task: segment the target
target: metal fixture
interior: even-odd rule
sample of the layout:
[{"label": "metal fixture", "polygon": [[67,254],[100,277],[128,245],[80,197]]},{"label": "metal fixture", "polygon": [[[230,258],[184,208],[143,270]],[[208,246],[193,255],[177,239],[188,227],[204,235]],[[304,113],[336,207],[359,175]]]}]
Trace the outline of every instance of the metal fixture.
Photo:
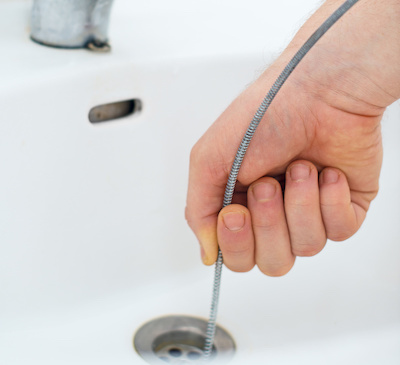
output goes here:
[{"label": "metal fixture", "polygon": [[34,0],[31,15],[31,39],[38,43],[48,46],[63,48],[87,48],[94,51],[101,52],[106,52],[110,50],[110,46],[108,43],[108,27],[111,8],[113,0]]},{"label": "metal fixture", "polygon": [[[203,362],[203,351],[206,334],[207,321],[197,318],[186,316],[167,316],[152,320],[143,325],[136,333],[134,339],[134,346],[136,350],[143,359],[150,364],[194,364]],[[216,330],[212,351],[208,361],[212,363],[224,364],[232,358],[235,352],[235,344],[231,336],[225,330],[218,326]]]}]

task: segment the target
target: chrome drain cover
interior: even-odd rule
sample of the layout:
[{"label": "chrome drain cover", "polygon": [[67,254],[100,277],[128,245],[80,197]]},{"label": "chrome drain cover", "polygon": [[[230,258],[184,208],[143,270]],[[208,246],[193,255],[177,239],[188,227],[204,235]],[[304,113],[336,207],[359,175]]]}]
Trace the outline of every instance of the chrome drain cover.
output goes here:
[{"label": "chrome drain cover", "polygon": [[[167,316],[152,320],[144,324],[136,333],[134,339],[134,346],[139,355],[150,364],[194,364],[203,362],[203,349],[206,336],[207,321],[199,318],[184,316]],[[221,327],[217,326],[215,336],[213,349],[208,362],[222,364],[226,363],[233,357],[235,350],[235,344],[231,336]]]}]

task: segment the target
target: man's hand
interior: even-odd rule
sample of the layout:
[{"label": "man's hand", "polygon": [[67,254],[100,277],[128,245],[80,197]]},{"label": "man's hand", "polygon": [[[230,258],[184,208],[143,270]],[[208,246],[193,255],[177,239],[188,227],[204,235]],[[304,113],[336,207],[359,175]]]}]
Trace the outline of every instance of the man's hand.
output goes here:
[{"label": "man's hand", "polygon": [[341,4],[337,1],[328,1],[312,16],[278,60],[252,85],[236,99],[200,139],[192,150],[186,217],[201,245],[204,264],[215,262],[219,245],[222,251],[225,265],[235,271],[249,271],[256,263],[263,273],[273,276],[283,275],[291,269],[296,256],[313,256],[322,250],[327,239],[342,241],[354,234],[361,225],[371,202],[377,194],[382,155],[380,123],[385,108],[400,97],[400,2],[396,0],[385,1],[362,0],[347,13],[319,42],[302,61],[279,92],[260,124],[249,147],[240,171],[233,204],[220,211],[226,183],[235,154],[245,131],[260,103],[282,69],[299,47],[323,20]]}]

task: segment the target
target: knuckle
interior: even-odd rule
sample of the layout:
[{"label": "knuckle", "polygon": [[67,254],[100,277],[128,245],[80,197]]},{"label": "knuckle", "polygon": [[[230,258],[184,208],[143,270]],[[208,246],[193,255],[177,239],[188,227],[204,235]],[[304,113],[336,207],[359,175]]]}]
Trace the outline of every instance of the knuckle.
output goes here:
[{"label": "knuckle", "polygon": [[328,239],[330,239],[332,241],[340,242],[346,240],[355,234],[355,231],[344,231],[340,232],[328,233]]},{"label": "knuckle", "polygon": [[225,266],[230,270],[234,272],[242,273],[249,272],[254,266],[254,264],[248,264],[240,263],[232,264],[228,262],[229,263],[225,263]]},{"label": "knuckle", "polygon": [[281,277],[287,274],[292,268],[294,264],[294,260],[292,263],[283,265],[274,265],[266,266],[258,265],[259,268],[262,273],[270,277]]},{"label": "knuckle", "polygon": [[313,201],[310,201],[310,200],[309,196],[301,194],[298,194],[294,196],[291,196],[290,201],[286,200],[285,205],[286,210],[288,210],[295,214],[300,214],[308,210],[313,209],[315,205]]},{"label": "knuckle", "polygon": [[258,219],[253,218],[252,225],[253,229],[256,231],[260,231],[262,234],[267,235],[274,232],[279,231],[281,227],[281,222],[265,222]]},{"label": "knuckle", "polygon": [[325,244],[325,241],[324,243],[310,244],[297,244],[292,248],[292,252],[295,256],[302,257],[310,257],[314,256],[320,252],[324,248]]},{"label": "knuckle", "polygon": [[349,238],[357,232],[358,226],[355,217],[352,219],[348,218],[345,222],[341,221],[327,222],[325,224],[326,228],[327,238],[333,241],[343,241]]},{"label": "knuckle", "polygon": [[245,243],[239,243],[241,244],[229,245],[225,245],[225,247],[221,248],[222,251],[224,256],[227,256],[236,258],[247,257],[252,251],[252,247],[249,245]]},{"label": "knuckle", "polygon": [[187,223],[190,226],[188,227],[192,227],[191,222],[192,224],[193,217],[192,219],[192,214],[188,206],[186,206],[185,209],[185,219]]},{"label": "knuckle", "polygon": [[222,155],[219,154],[218,151],[212,151],[209,147],[198,141],[192,148],[190,154],[190,164],[191,168],[198,171],[206,179],[212,184],[220,185],[223,181],[225,185],[227,179],[229,175],[230,165],[226,163]]},{"label": "knuckle", "polygon": [[193,165],[197,165],[200,160],[202,156],[202,154],[200,150],[200,145],[198,141],[192,148],[190,152],[190,164]]}]

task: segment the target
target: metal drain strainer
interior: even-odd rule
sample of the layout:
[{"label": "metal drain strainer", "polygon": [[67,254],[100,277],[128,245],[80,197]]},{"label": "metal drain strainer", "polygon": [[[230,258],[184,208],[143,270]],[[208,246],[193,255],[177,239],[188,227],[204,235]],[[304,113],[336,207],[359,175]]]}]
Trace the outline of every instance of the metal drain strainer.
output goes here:
[{"label": "metal drain strainer", "polygon": [[[136,350],[143,359],[150,364],[194,364],[203,362],[203,349],[206,336],[207,321],[202,319],[186,316],[167,316],[152,320],[140,327],[134,338],[134,346]],[[221,327],[217,326],[213,349],[208,362],[222,364],[228,362],[234,354],[235,350],[235,344],[231,336]]]}]

